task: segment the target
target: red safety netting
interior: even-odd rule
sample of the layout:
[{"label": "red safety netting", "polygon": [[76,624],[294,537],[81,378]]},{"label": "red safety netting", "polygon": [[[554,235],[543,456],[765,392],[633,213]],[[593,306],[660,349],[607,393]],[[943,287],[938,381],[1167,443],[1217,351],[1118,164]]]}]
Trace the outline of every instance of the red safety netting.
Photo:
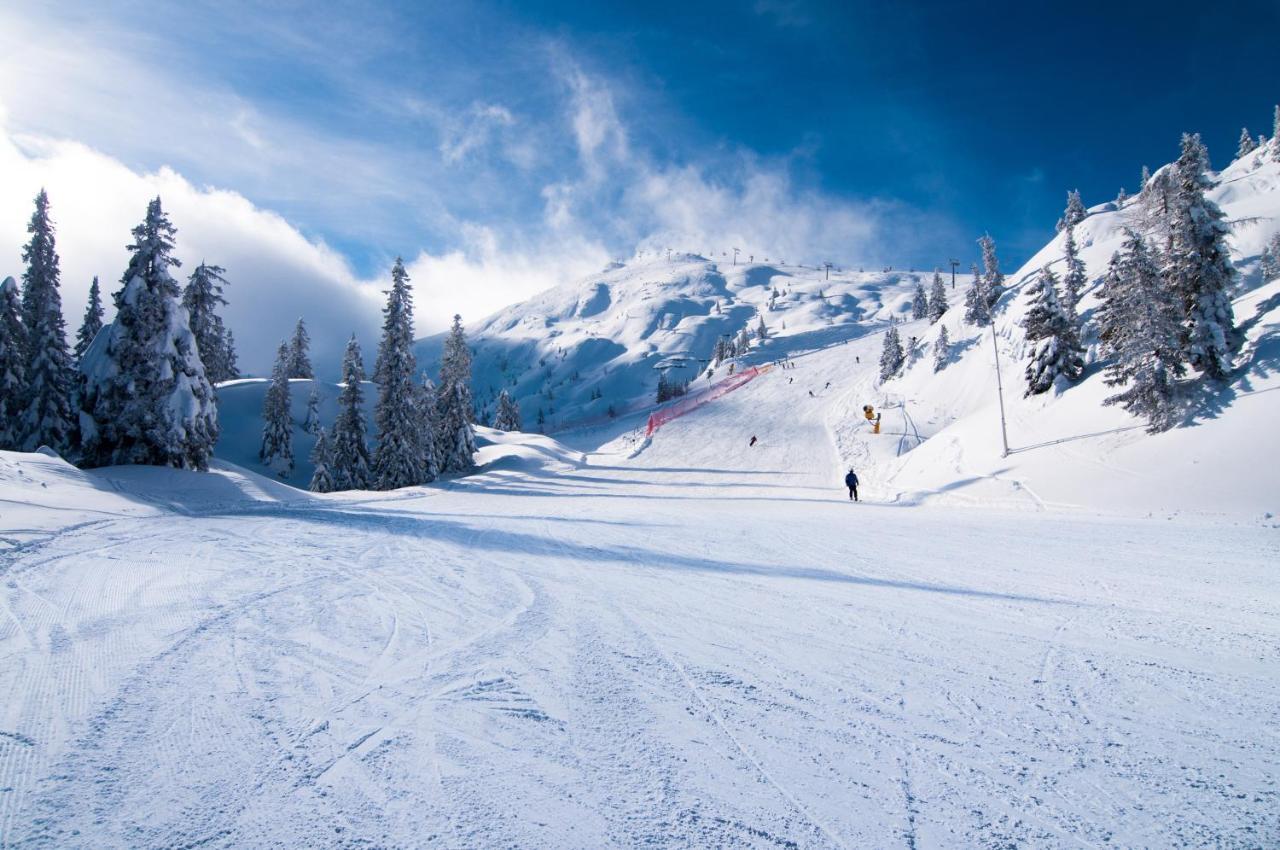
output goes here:
[{"label": "red safety netting", "polygon": [[693,396],[686,396],[673,404],[650,414],[645,437],[650,437],[663,425],[670,421],[685,415],[741,387],[756,377],[769,371],[772,367],[767,365],[760,367],[751,367],[726,378]]}]

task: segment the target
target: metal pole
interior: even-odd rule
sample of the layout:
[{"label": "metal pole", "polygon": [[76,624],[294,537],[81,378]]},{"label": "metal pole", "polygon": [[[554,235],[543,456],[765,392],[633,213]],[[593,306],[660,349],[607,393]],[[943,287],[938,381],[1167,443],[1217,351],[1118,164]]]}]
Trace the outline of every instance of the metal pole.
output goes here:
[{"label": "metal pole", "polygon": [[1003,399],[1003,393],[998,350],[994,323],[992,319],[992,331],[993,353],[995,357],[995,367],[996,373],[1003,448],[1002,457],[1007,457],[1009,453],[1009,448],[1004,404]]},{"label": "metal pole", "polygon": [[956,269],[960,261],[951,258],[950,262],[952,275],[952,289],[955,290],[956,278]]}]

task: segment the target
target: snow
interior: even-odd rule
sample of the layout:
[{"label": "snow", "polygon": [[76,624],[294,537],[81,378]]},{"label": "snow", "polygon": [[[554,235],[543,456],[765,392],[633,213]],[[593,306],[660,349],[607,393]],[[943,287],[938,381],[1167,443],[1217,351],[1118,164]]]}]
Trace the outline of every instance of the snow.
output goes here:
[{"label": "snow", "polygon": [[[991,329],[963,325],[964,276],[938,325],[909,319],[911,292],[933,273],[836,271],[720,262],[690,255],[637,257],[470,326],[479,407],[508,387],[530,427],[544,405],[551,436],[477,429],[477,473],[392,492],[304,493],[314,437],[302,428],[312,387],[326,428],[335,418],[337,385],[291,380],[295,472],[281,481],[258,464],[264,380],[219,385],[221,436],[209,473],[134,466],[81,471],[50,455],[0,452],[0,822],[0,845],[76,847],[192,846],[717,847],[1275,846],[1280,843],[1280,482],[1272,470],[1280,449],[1280,281],[1260,281],[1256,256],[1276,231],[1280,164],[1248,157],[1224,170],[1213,196],[1229,216],[1241,279],[1232,307],[1248,338],[1231,383],[1205,397],[1194,421],[1156,436],[1106,398],[1096,361],[1077,386],[1024,399],[1026,285],[1044,264],[1061,262],[1063,235],[1009,277]],[[644,435],[659,365],[691,378],[691,399],[729,374],[702,363],[720,334],[754,328],[762,314],[771,332],[734,369],[785,362]],[[1092,283],[1118,245],[1132,207],[1094,206],[1075,232]],[[878,357],[892,318],[908,350],[902,375],[880,382]],[[999,352],[1012,452],[1003,457],[993,372]],[[937,373],[931,344],[945,325],[953,352]],[[419,365],[434,374],[438,339],[418,343]],[[855,467],[863,503],[849,503],[841,480]],[[879,435],[862,415],[867,403],[882,415]]]},{"label": "snow", "polygon": [[184,846],[697,846],[1266,845],[1280,838],[1277,791],[1280,627],[1274,528],[1199,518],[1143,519],[1051,512],[970,511],[845,500],[819,400],[784,438],[766,431],[753,451],[716,445],[785,385],[778,370],[664,428],[638,457],[573,451],[546,437],[485,432],[481,474],[436,487],[315,497],[222,463],[206,474],[142,467],[80,472],[44,455],[1,454],[5,488],[20,486],[20,514],[0,513],[7,540],[26,530],[1,563],[0,843],[67,847]]}]

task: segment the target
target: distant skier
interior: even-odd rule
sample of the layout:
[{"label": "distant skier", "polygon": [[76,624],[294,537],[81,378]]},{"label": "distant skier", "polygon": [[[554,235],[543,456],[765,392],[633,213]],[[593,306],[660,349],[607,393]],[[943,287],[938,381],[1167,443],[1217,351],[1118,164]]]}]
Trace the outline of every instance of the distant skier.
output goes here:
[{"label": "distant skier", "polygon": [[813,391],[809,389],[808,393],[810,397],[815,397]]},{"label": "distant skier", "polygon": [[754,434],[750,439],[749,443],[749,447],[753,447],[756,443],[757,442],[757,438]]},{"label": "distant skier", "polygon": [[849,490],[849,498],[855,502],[859,501],[858,497],[857,488],[859,483],[859,479],[851,467],[844,479],[846,485]]}]

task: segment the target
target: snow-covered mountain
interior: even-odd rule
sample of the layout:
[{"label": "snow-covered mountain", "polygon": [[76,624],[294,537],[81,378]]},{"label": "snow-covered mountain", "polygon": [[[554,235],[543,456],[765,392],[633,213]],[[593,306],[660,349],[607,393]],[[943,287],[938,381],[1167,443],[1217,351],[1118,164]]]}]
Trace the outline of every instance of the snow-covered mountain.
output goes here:
[{"label": "snow-covered mountain", "polygon": [[[912,293],[918,281],[928,287],[933,274],[919,271],[869,272],[711,259],[691,254],[641,256],[611,265],[598,274],[553,289],[501,311],[467,329],[475,354],[473,386],[479,418],[487,423],[498,393],[505,388],[521,404],[527,429],[533,428],[540,409],[550,432],[605,418],[611,406],[618,414],[652,405],[660,372],[675,381],[705,381],[718,337],[735,338],[745,328],[752,337],[753,351],[738,363],[759,363],[843,341],[910,315]],[[419,342],[419,363],[434,374],[443,335]],[[754,333],[763,319],[769,337],[761,344]],[[728,367],[721,367],[709,380],[725,376]],[[967,285],[967,274],[956,278]]]}]

